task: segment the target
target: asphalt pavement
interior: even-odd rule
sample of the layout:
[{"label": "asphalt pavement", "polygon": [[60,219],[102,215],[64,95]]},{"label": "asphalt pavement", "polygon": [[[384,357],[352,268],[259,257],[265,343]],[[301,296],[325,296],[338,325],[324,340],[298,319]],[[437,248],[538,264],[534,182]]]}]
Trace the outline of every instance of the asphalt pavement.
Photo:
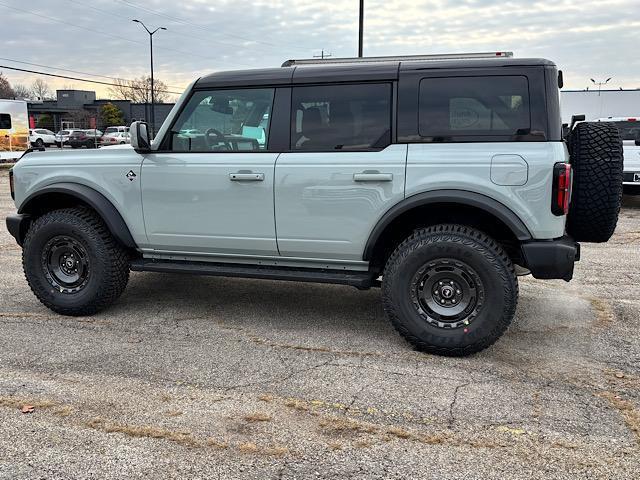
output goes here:
[{"label": "asphalt pavement", "polygon": [[[626,197],[615,237],[608,244],[584,245],[573,282],[542,281],[520,276],[520,298],[515,321],[504,337],[488,350],[466,359],[442,358],[412,351],[386,321],[377,289],[362,292],[349,287],[314,284],[143,273],[133,273],[127,290],[114,306],[94,316],[74,318],[56,315],[38,302],[27,285],[21,268],[21,250],[3,227],[0,236],[0,479],[194,478],[247,479],[388,479],[491,479],[640,478],[640,197]],[[0,217],[13,212],[6,171],[0,171]],[[25,406],[33,406],[32,413],[21,413]]]}]

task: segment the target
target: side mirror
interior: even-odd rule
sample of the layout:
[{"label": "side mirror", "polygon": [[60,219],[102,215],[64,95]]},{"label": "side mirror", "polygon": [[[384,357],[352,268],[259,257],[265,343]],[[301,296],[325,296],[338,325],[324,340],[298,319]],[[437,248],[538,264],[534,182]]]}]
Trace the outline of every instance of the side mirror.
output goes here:
[{"label": "side mirror", "polygon": [[149,136],[148,124],[146,122],[136,121],[131,124],[130,131],[130,141],[132,146],[136,151],[140,153],[149,152],[151,143]]}]

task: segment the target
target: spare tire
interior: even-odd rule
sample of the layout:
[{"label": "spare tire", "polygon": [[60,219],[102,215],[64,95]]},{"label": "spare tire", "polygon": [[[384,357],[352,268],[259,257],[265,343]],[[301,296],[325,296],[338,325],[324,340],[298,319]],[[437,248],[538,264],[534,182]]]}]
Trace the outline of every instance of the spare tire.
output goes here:
[{"label": "spare tire", "polygon": [[623,149],[621,136],[615,124],[604,122],[584,122],[577,124],[569,135],[568,144],[571,164],[573,169],[573,183],[570,207],[567,222],[567,231],[576,241],[600,243],[608,241],[616,227],[622,196],[623,166]]}]

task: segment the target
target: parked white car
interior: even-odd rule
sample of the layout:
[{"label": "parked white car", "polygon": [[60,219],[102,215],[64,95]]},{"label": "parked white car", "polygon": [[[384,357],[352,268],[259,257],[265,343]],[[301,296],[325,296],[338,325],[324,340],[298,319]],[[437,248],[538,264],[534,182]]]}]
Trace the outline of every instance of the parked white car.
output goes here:
[{"label": "parked white car", "polygon": [[100,141],[100,145],[103,146],[122,145],[130,143],[130,134],[127,132],[116,132],[103,135]]},{"label": "parked white car", "polygon": [[44,146],[50,146],[55,144],[56,140],[54,132],[46,129],[29,129],[29,139],[31,146],[35,147],[40,148]]},{"label": "parked white car", "polygon": [[612,122],[619,129],[623,142],[624,167],[623,174],[623,181],[626,193],[640,193],[640,115],[636,117],[610,117],[597,119],[598,122]]},{"label": "parked white car", "polygon": [[123,132],[124,133],[128,133],[130,127],[126,126],[110,126],[105,130],[104,135],[109,135],[111,134]]}]

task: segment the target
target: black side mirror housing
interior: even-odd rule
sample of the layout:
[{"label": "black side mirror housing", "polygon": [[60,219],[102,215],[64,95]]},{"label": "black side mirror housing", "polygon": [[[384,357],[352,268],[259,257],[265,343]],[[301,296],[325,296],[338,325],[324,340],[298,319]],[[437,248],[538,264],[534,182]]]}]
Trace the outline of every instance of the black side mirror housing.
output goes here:
[{"label": "black side mirror housing", "polygon": [[150,151],[151,142],[149,134],[149,130],[148,125],[146,122],[137,121],[132,123],[130,129],[130,138],[131,144],[135,151],[139,153],[144,153]]}]

